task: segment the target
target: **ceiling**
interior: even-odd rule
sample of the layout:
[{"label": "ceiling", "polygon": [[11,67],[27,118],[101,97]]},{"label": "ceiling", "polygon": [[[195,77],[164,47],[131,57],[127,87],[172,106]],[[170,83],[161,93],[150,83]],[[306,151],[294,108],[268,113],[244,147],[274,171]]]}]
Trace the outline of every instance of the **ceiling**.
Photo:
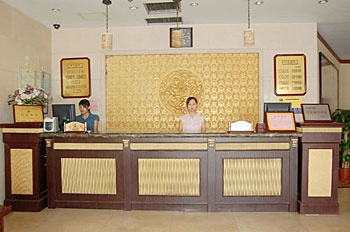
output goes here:
[{"label": "ceiling", "polygon": [[[302,23],[317,22],[318,32],[341,60],[350,60],[350,0],[328,0],[328,4],[319,4],[319,0],[263,0],[264,4],[258,5],[254,3],[258,0],[251,0],[251,27],[254,28],[254,24],[277,23]],[[41,23],[54,30],[53,24],[61,24],[60,29],[71,28],[105,27],[105,14],[106,6],[102,4],[102,0],[0,0],[12,6],[27,15],[35,19]],[[242,24],[247,23],[247,0],[182,0],[179,14],[182,18],[183,24],[188,24],[194,26],[197,24]],[[109,26],[148,26],[146,18],[171,17],[176,17],[176,12],[166,12],[162,14],[156,14],[148,15],[144,3],[165,2],[172,2],[172,0],[111,0],[112,4],[108,7],[109,11]],[[129,9],[133,6],[139,8],[135,10]],[[194,2],[199,4],[196,6],[190,6]],[[56,13],[51,9],[61,9]]]}]

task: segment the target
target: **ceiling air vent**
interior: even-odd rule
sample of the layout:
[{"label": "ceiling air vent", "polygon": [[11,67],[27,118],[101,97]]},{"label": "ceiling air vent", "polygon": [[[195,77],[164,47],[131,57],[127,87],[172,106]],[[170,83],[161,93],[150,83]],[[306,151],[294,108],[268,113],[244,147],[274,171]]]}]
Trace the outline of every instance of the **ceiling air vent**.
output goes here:
[{"label": "ceiling air vent", "polygon": [[158,3],[146,3],[144,4],[147,12],[149,14],[161,14],[176,13],[177,11],[177,4],[179,4],[179,11],[181,11],[181,7],[180,3],[172,2],[160,2]]},{"label": "ceiling air vent", "polygon": [[164,18],[146,18],[147,23],[150,24],[173,24],[178,23],[182,24],[182,18],[180,17],[166,17]]}]

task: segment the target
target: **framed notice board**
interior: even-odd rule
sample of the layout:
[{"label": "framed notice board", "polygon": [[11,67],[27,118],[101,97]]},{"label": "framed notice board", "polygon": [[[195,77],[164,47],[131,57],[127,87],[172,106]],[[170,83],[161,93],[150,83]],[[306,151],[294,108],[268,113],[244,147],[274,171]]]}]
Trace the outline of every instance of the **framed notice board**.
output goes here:
[{"label": "framed notice board", "polygon": [[303,118],[304,122],[332,122],[332,120],[330,108],[328,104],[301,104]]},{"label": "framed notice board", "polygon": [[275,93],[277,96],[290,95],[306,95],[306,59],[305,55],[301,54],[279,54],[274,56],[274,71]]},{"label": "framed notice board", "polygon": [[63,98],[74,98],[89,97],[91,93],[90,92],[91,88],[90,84],[91,80],[90,73],[90,60],[86,56],[81,58],[67,58],[61,59],[61,94]]},{"label": "framed notice board", "polygon": [[293,112],[267,112],[265,113],[267,128],[267,130],[271,132],[296,132],[295,117]]}]

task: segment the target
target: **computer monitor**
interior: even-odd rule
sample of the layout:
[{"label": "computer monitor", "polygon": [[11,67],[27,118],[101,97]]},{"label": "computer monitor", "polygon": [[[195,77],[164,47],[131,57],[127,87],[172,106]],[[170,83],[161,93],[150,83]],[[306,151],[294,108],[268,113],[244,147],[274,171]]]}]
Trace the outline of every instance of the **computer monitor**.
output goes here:
[{"label": "computer monitor", "polygon": [[75,104],[52,104],[52,107],[53,117],[57,117],[60,130],[61,131],[65,130],[64,129],[64,123],[67,122],[74,121],[75,119],[76,114],[75,113]]},{"label": "computer monitor", "polygon": [[265,113],[268,112],[292,112],[291,103],[281,102],[272,102],[270,103],[264,103],[264,122],[266,123]]},{"label": "computer monitor", "polygon": [[291,107],[291,103],[281,102],[274,102],[272,103],[264,103],[264,113],[267,112],[290,112],[292,111]]}]

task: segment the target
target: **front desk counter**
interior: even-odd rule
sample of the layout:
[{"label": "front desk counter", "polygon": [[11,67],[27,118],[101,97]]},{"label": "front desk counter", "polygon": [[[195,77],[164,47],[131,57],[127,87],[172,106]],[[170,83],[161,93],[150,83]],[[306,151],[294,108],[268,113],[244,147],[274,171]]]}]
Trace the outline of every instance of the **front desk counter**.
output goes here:
[{"label": "front desk counter", "polygon": [[40,137],[46,140],[46,159],[48,191],[48,207],[101,208],[132,210],[140,209],[155,210],[233,211],[297,211],[297,198],[298,140],[302,133],[212,134],[115,134],[41,133]]}]

